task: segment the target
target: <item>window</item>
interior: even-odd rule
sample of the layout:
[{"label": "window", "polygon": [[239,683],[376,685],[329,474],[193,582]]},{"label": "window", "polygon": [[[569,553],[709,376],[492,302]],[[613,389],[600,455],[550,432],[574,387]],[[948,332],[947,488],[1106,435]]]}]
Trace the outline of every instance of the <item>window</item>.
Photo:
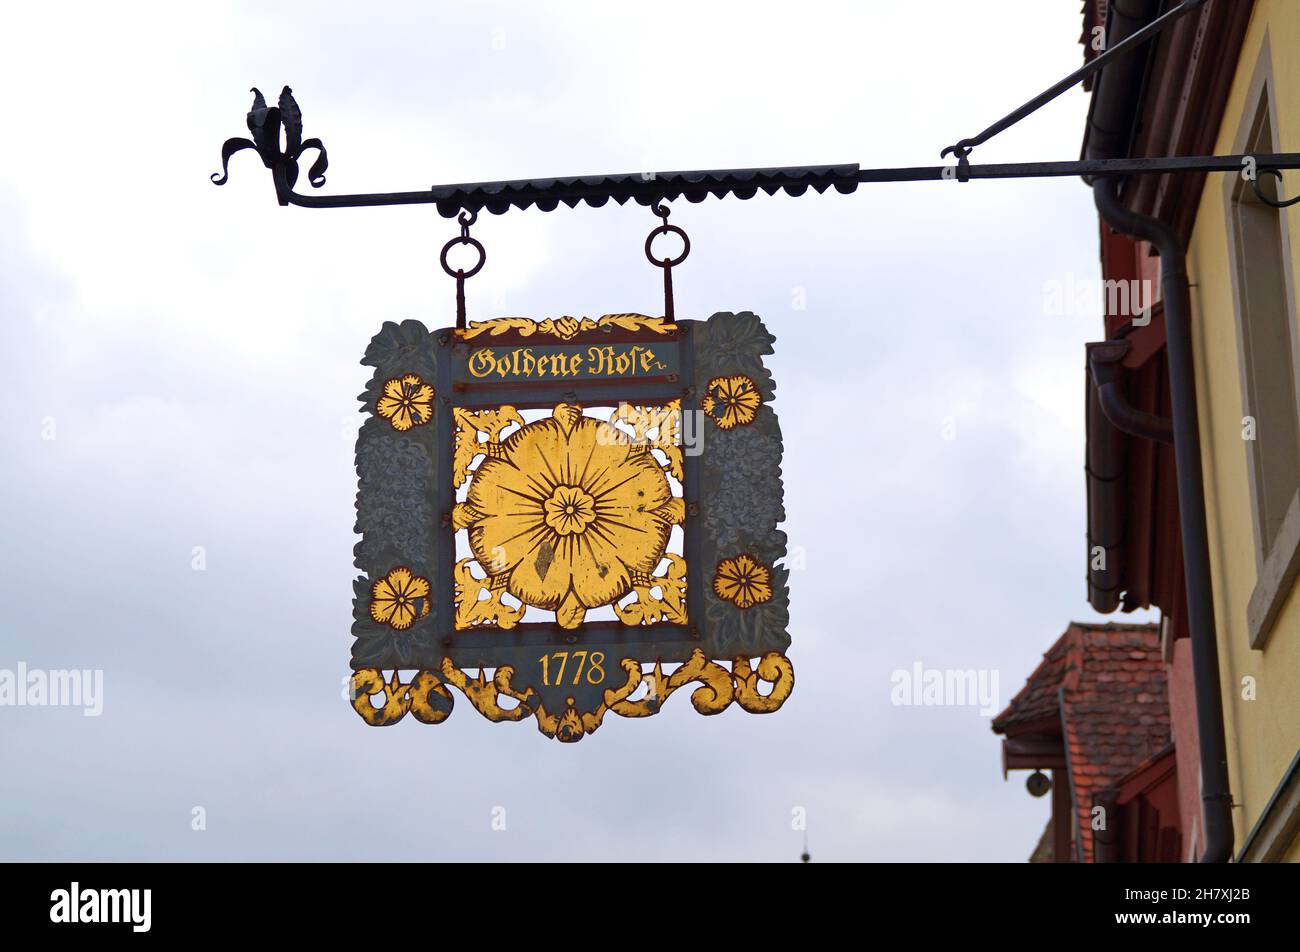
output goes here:
[{"label": "window", "polygon": [[[1250,182],[1237,177],[1232,194],[1230,227],[1235,253],[1238,327],[1242,353],[1243,407],[1248,420],[1243,423],[1243,439],[1250,462],[1257,552],[1261,565],[1275,548],[1284,519],[1300,484],[1300,417],[1297,412],[1295,369],[1292,344],[1294,317],[1289,294],[1289,258],[1284,213],[1260,200]],[[1261,90],[1244,151],[1251,154],[1277,152],[1267,86]],[[1259,182],[1263,193],[1276,201],[1277,183],[1273,176],[1262,175]]]},{"label": "window", "polygon": [[[1247,457],[1257,569],[1257,581],[1245,610],[1251,648],[1263,649],[1280,611],[1300,576],[1300,411],[1297,403],[1300,344],[1288,220],[1290,212],[1273,207],[1257,196],[1253,183],[1238,175],[1227,175],[1224,185],[1242,393],[1242,438]],[[1281,153],[1269,42],[1266,36],[1233,149],[1240,154]],[[1275,176],[1261,175],[1258,182],[1263,195],[1275,201],[1280,187]]]}]

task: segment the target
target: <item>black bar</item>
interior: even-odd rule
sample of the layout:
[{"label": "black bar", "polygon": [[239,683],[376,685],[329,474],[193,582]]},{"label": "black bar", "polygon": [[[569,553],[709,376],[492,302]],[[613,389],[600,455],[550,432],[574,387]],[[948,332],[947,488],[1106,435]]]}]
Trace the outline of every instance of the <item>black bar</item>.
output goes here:
[{"label": "black bar", "polygon": [[[509,827],[493,832],[487,807],[472,816],[439,816],[436,811],[412,825],[405,854],[393,843],[376,841],[365,829],[321,827],[320,843],[309,847],[314,861],[290,863],[64,863],[13,865],[0,905],[9,947],[24,949],[23,938],[59,947],[153,936],[170,947],[197,935],[250,949],[252,936],[290,933],[299,943],[350,936],[376,946],[403,935],[393,917],[429,907],[431,888],[443,909],[486,907],[484,878],[505,865],[522,875],[544,876],[555,866],[525,866],[530,836],[557,839],[566,831],[539,827],[544,814],[510,813]],[[1218,867],[1064,864],[1045,866],[1028,863],[998,866],[883,864],[867,889],[862,911],[833,903],[818,911],[818,921],[840,921],[844,928],[893,929],[921,941],[989,939],[993,934],[1051,935],[1065,925],[1073,937],[1124,938],[1116,947],[1168,942],[1177,949],[1194,933],[1225,949],[1258,944],[1294,925],[1294,879],[1280,867],[1248,864]],[[607,868],[627,861],[622,843],[589,837],[582,844],[565,844],[558,852],[602,865],[570,869],[583,878],[584,920],[605,933],[617,926],[626,888]],[[779,849],[764,854],[786,864],[762,872],[769,893],[792,910],[814,904],[852,870],[818,870],[798,864],[800,843],[787,832]],[[723,830],[707,850],[694,841],[681,844],[682,861],[698,863],[707,851],[711,871],[756,855],[755,836]],[[518,934],[527,944],[555,911],[555,891],[522,889],[507,897]],[[468,915],[424,927],[431,936],[494,935]],[[663,905],[680,896],[663,876],[651,878],[639,894],[647,904]],[[451,822],[463,828],[455,845],[445,845],[437,831]],[[119,845],[125,851],[147,854],[161,847],[144,840]],[[221,833],[195,833],[194,854],[214,850],[199,839]],[[810,843],[812,867],[820,865],[818,835]],[[113,904],[98,901],[102,890],[120,891]],[[428,878],[430,869],[444,875],[435,883]]]},{"label": "black bar", "polygon": [[[460,210],[503,212],[512,207],[524,208],[536,204],[548,210],[561,203],[574,205],[581,201],[602,205],[611,198],[621,204],[630,199],[645,206],[666,198],[685,197],[695,202],[709,195],[738,194],[746,199],[760,190],[770,193],[783,189],[796,195],[810,187],[822,191],[829,187],[848,194],[861,184],[957,180],[957,165],[864,169],[847,165],[777,169],[655,173],[649,178],[636,173],[582,178],[503,181],[439,186],[423,191],[314,196],[284,190],[283,203],[309,208],[366,207],[413,204],[438,204],[440,213],[451,218]],[[962,172],[970,179],[1011,179],[1080,176],[1090,178],[1137,174],[1231,172],[1241,170],[1252,160],[1257,171],[1300,168],[1300,153],[1167,157],[971,165]]]}]

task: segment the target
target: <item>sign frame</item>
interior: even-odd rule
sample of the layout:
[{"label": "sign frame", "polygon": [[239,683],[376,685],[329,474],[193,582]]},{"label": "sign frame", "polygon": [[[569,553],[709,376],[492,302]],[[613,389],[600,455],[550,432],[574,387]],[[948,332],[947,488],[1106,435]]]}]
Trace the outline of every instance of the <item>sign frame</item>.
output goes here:
[{"label": "sign frame", "polygon": [[[793,669],[784,653],[789,640],[783,520],[780,429],[770,405],[775,387],[762,359],[774,340],[756,316],[747,312],[679,322],[637,314],[555,319],[502,318],[429,332],[421,322],[385,323],[362,361],[376,370],[361,399],[367,418],[359,433],[356,566],[366,573],[354,583],[353,705],[367,723],[384,727],[411,712],[424,723],[439,723],[452,712],[452,686],[491,721],[536,718],[542,734],[571,742],[596,730],[608,710],[629,717],[649,716],[678,688],[697,681],[691,702],[700,713],[718,713],[733,703],[757,714],[779,709],[793,688]],[[483,569],[489,559],[458,558],[456,535],[484,515],[467,503],[478,471],[501,472],[512,447],[530,443],[518,435],[531,426],[556,439],[631,434],[628,460],[645,468],[641,455],[656,449],[681,491],[661,511],[682,529],[682,552],[669,558],[668,576],[631,575],[637,601],[615,608],[616,620],[586,621],[576,598],[580,574],[575,561],[569,595],[551,622],[522,621],[501,600],[512,579]],[[563,421],[536,428],[522,413],[542,410]],[[572,519],[595,518],[588,508]],[[526,564],[517,571],[537,580]],[[401,670],[417,672],[403,684]]]}]

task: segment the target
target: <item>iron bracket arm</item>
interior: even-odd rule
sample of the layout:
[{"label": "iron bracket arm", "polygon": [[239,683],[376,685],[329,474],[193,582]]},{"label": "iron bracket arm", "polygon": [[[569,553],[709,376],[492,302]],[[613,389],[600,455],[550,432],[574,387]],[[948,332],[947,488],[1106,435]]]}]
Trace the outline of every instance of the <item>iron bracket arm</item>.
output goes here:
[{"label": "iron bracket arm", "polygon": [[751,198],[760,191],[798,196],[808,191],[852,193],[862,184],[1065,177],[1095,178],[1150,173],[1240,172],[1255,177],[1300,168],[1300,153],[1191,157],[1185,156],[974,165],[946,165],[863,169],[856,164],[632,173],[438,185],[424,190],[310,196],[295,191],[301,158],[311,149],[317,154],[307,176],[313,188],[323,187],[329,160],[320,139],[303,139],[301,113],[288,87],[284,87],[278,107],[267,107],[261,94],[255,90],[254,108],[247,114],[252,139],[232,138],[222,146],[222,171],[211,176],[214,185],[226,184],[230,159],[241,150],[255,150],[272,174],[278,204],[309,208],[370,207],[432,203],[445,218],[485,209],[494,214],[535,206],[547,212],[563,204],[571,208],[582,202],[599,208],[611,200],[621,205],[630,200],[645,206],[680,197],[695,203],[709,196]]}]

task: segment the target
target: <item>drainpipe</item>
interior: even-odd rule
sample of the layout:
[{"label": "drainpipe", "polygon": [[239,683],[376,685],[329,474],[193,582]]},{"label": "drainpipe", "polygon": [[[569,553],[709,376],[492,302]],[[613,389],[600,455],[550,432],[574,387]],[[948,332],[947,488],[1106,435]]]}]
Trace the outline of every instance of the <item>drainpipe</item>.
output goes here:
[{"label": "drainpipe", "polygon": [[1123,432],[1134,436],[1173,445],[1172,423],[1170,419],[1137,409],[1128,402],[1122,391],[1122,362],[1129,349],[1129,342],[1122,340],[1086,343],[1087,362],[1098,396],[1099,406],[1110,423]]},{"label": "drainpipe", "polygon": [[1191,334],[1191,310],[1185,251],[1177,232],[1159,219],[1129,211],[1119,200],[1119,182],[1103,177],[1093,182],[1095,202],[1102,219],[1116,231],[1151,243],[1160,256],[1180,521],[1200,751],[1202,795],[1206,844],[1202,862],[1217,863],[1230,861],[1233,848],[1233,829],[1207,528]]}]

